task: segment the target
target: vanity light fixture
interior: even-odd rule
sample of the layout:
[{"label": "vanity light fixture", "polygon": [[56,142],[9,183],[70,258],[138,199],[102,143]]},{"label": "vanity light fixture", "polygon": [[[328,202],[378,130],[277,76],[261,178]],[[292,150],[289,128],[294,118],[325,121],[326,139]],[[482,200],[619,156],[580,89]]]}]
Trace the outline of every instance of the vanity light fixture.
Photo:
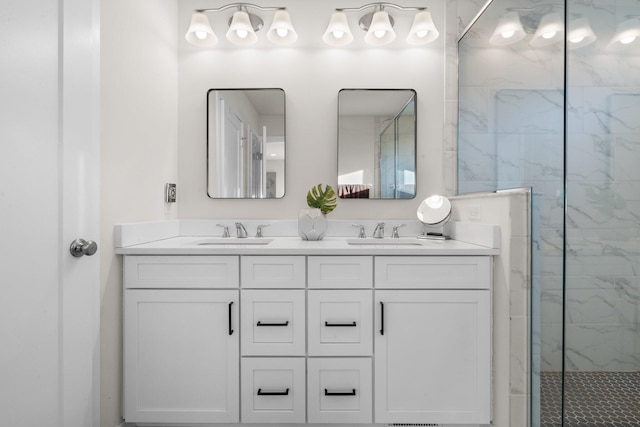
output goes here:
[{"label": "vanity light fixture", "polygon": [[541,47],[553,44],[562,41],[564,34],[564,20],[560,13],[556,12],[552,12],[543,16],[530,43],[531,46],[536,47]]},{"label": "vanity light fixture", "polygon": [[636,42],[640,41],[640,18],[633,16],[628,16],[628,19],[619,24],[613,38],[607,47],[608,50],[614,51],[627,49],[628,47]]},{"label": "vanity light fixture", "polygon": [[345,12],[358,12],[370,8],[374,9],[370,12],[365,14],[359,20],[359,27],[366,32],[364,39],[367,44],[374,46],[382,46],[390,43],[395,40],[396,34],[393,28],[395,21],[385,8],[393,8],[402,11],[417,11],[413,23],[406,40],[409,45],[422,45],[430,43],[440,36],[427,7],[405,7],[390,3],[381,2],[367,4],[357,8],[338,8],[333,12],[328,26],[322,38],[325,43],[332,46],[345,46],[353,41],[353,35],[349,27],[347,16]]},{"label": "vanity light fixture", "polygon": [[499,46],[504,46],[516,43],[524,38],[526,34],[521,23],[519,13],[516,11],[507,11],[500,19],[489,41],[492,45]]},{"label": "vanity light fixture", "polygon": [[332,14],[329,24],[323,36],[323,41],[327,44],[333,46],[345,46],[353,41],[353,35],[350,30],[346,14],[341,10],[335,10]]},{"label": "vanity light fixture", "polygon": [[569,31],[567,36],[568,46],[569,49],[574,49],[584,47],[598,40],[591,26],[587,17],[582,16],[573,20],[569,23]]},{"label": "vanity light fixture", "polygon": [[[507,8],[504,14],[499,20],[497,25],[489,40],[490,43],[495,46],[505,46],[513,44],[525,38],[527,34],[533,34],[529,44],[533,47],[544,47],[562,41],[564,37],[564,18],[562,14],[554,11],[554,8],[562,8],[561,4],[540,4],[530,8]],[[587,38],[586,32],[584,37]]]},{"label": "vanity light fixture", "polygon": [[297,41],[297,34],[285,7],[265,7],[247,3],[231,3],[218,8],[202,9],[196,9],[192,15],[191,24],[185,36],[186,40],[193,45],[204,47],[214,46],[218,40],[205,13],[219,12],[234,8],[237,9],[229,21],[229,28],[225,37],[231,42],[237,45],[246,46],[252,45],[258,40],[256,32],[263,28],[264,22],[262,18],[247,9],[251,8],[263,11],[275,11],[273,21],[267,33],[267,39],[278,45],[287,45]]}]

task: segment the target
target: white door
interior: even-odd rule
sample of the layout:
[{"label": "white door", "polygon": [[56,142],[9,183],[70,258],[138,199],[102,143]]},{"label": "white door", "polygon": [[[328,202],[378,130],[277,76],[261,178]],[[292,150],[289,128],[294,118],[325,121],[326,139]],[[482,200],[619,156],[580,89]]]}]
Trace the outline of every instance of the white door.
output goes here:
[{"label": "white door", "polygon": [[491,384],[491,369],[490,292],[486,290],[391,290],[375,292],[375,423],[489,424],[490,420]]},{"label": "white door", "polygon": [[0,404],[1,424],[14,427],[32,426],[83,427],[99,425],[99,340],[99,261],[97,256],[74,258],[69,251],[70,242],[78,237],[97,241],[99,230],[99,129],[98,22],[99,0],[5,0],[0,9],[0,50],[3,56],[0,71],[0,270]]}]

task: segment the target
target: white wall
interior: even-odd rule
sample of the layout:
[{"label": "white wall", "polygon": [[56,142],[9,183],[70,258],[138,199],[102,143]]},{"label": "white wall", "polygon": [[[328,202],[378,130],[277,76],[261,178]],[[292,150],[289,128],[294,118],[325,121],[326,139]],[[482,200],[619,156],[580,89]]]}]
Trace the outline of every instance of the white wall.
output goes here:
[{"label": "white wall", "polygon": [[176,0],[102,0],[101,5],[101,160],[102,166],[101,217],[101,271],[102,280],[101,342],[101,425],[107,427],[119,426],[121,419],[121,380],[122,274],[121,257],[113,255],[113,226],[118,223],[174,218],[177,214],[176,208],[163,202],[164,183],[177,181],[177,55]]},{"label": "white wall", "polygon": [[[337,106],[338,90],[345,88],[408,88],[417,90],[418,134],[418,192],[415,200],[387,201],[342,200],[330,217],[334,219],[414,218],[418,202],[431,194],[442,191],[442,150],[444,79],[444,37],[425,47],[407,48],[400,40],[390,48],[377,49],[361,48],[328,48],[319,41],[334,7],[361,6],[362,2],[344,1],[304,2],[288,0],[277,3],[288,8],[302,40],[299,47],[275,48],[268,45],[243,49],[225,46],[222,40],[219,48],[197,49],[179,37],[179,180],[180,218],[296,218],[300,208],[306,207],[305,196],[310,187],[319,183],[331,184],[337,189]],[[212,88],[238,88],[281,87],[286,93],[287,124],[286,193],[284,198],[275,200],[211,200],[206,195],[206,91]],[[200,0],[186,0],[179,3],[179,33],[186,32],[193,9],[204,5]],[[444,4],[431,1],[429,5],[436,25],[444,32]],[[224,39],[224,31],[218,31],[218,38]],[[255,3],[269,5],[267,1]]]}]

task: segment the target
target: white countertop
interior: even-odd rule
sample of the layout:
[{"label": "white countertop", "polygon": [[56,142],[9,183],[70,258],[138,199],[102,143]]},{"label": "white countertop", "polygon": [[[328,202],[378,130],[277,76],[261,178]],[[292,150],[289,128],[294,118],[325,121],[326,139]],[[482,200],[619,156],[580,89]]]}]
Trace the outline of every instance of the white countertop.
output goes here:
[{"label": "white countertop", "polygon": [[[377,239],[368,238],[363,240],[341,237],[327,237],[319,241],[305,241],[298,237],[269,237],[262,240],[268,244],[240,244],[244,240],[233,237],[229,238],[229,244],[220,243],[222,239],[205,236],[180,236],[144,243],[116,248],[116,253],[126,255],[403,255],[408,256],[415,255],[448,256],[495,255],[499,254],[499,249],[453,240],[430,240],[406,237],[397,240],[397,245],[393,238]],[[352,245],[347,242],[367,243]],[[246,242],[254,242],[258,240],[251,238]],[[216,244],[201,244],[213,241]]]}]

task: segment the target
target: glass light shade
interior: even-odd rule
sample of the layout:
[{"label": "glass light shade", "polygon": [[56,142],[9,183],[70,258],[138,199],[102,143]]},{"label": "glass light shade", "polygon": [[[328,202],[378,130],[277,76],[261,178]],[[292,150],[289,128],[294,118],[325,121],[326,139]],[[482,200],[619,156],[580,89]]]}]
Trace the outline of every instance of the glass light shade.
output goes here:
[{"label": "glass light shade", "polygon": [[234,13],[229,29],[226,34],[226,38],[231,42],[238,45],[249,45],[254,44],[257,40],[257,35],[256,35],[247,12],[240,10],[235,12]]},{"label": "glass light shade", "polygon": [[631,45],[636,43],[640,37],[640,20],[636,17],[631,19],[627,20],[617,26],[616,33],[606,49],[614,51],[626,49]]},{"label": "glass light shade", "polygon": [[435,40],[439,37],[439,33],[434,23],[430,11],[426,10],[424,11],[420,11],[415,15],[412,27],[406,40],[409,45],[422,45],[427,44]]},{"label": "glass light shade", "polygon": [[516,43],[524,38],[526,34],[521,23],[519,13],[512,11],[503,15],[500,19],[489,41],[493,46],[504,46]]},{"label": "glass light shade", "polygon": [[213,31],[206,15],[196,12],[192,16],[190,25],[185,37],[188,42],[196,46],[205,47],[209,47],[214,45],[219,41]]},{"label": "glass light shade", "polygon": [[395,39],[396,35],[391,24],[388,13],[382,10],[380,10],[374,13],[370,26],[364,39],[366,43],[376,46],[381,46],[390,43]]},{"label": "glass light shade", "polygon": [[274,15],[274,18],[271,26],[267,33],[267,38],[273,43],[281,45],[288,45],[293,43],[297,40],[298,36],[291,22],[290,16],[286,10],[277,10]]},{"label": "glass light shade", "polygon": [[569,49],[574,49],[586,46],[596,41],[597,38],[590,25],[588,18],[584,17],[580,17],[570,22],[567,40]]},{"label": "glass light shade", "polygon": [[537,29],[530,43],[531,47],[543,47],[562,41],[564,36],[564,19],[558,12],[552,12],[542,17]]},{"label": "glass light shade", "polygon": [[322,38],[325,43],[332,46],[345,46],[353,41],[353,36],[349,27],[348,21],[345,13],[341,11],[335,11],[332,15],[328,26]]}]

